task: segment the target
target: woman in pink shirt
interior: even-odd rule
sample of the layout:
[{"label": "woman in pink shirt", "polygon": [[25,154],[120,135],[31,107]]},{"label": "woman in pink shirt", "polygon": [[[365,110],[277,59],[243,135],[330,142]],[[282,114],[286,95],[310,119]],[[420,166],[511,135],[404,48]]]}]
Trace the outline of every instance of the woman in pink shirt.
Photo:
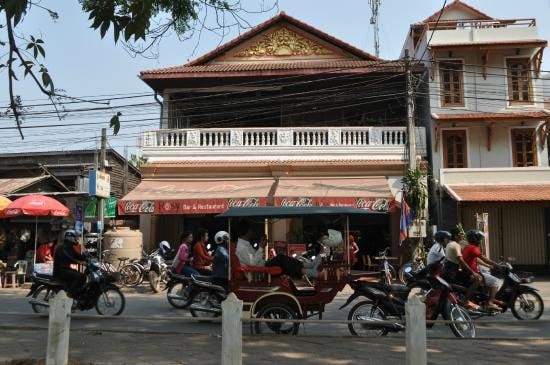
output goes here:
[{"label": "woman in pink shirt", "polygon": [[178,251],[172,265],[172,271],[178,274],[189,276],[192,274],[198,275],[200,273],[192,267],[191,263],[192,259],[191,254],[191,245],[193,238],[192,232],[188,231],[183,233],[181,237],[181,243],[179,247]]}]

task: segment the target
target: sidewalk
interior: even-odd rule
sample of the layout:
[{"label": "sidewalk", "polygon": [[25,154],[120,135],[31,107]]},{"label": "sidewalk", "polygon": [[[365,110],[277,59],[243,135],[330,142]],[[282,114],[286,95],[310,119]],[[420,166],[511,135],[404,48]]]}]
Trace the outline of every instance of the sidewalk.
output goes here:
[{"label": "sidewalk", "polygon": [[[221,361],[221,338],[204,335],[180,335],[134,334],[71,331],[69,359],[85,364],[155,364],[159,365],[178,364],[218,365]],[[243,340],[243,365],[264,364],[307,365],[405,364],[405,338],[388,338],[322,337],[292,336],[269,337],[244,335]],[[544,364],[550,356],[550,340],[532,341],[501,340],[495,341],[448,339],[428,340],[428,360],[430,364],[466,365],[502,364]],[[46,351],[47,331],[3,331],[0,341],[0,365],[4,361],[16,359],[43,359]]]}]

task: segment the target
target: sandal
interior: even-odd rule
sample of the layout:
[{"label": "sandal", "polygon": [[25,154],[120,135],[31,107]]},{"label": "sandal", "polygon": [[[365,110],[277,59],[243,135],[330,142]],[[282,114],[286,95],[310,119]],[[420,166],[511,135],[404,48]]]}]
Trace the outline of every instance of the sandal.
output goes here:
[{"label": "sandal", "polygon": [[488,304],[487,307],[488,310],[502,311],[501,307],[500,307],[497,305],[493,303],[492,304]]},{"label": "sandal", "polygon": [[468,300],[464,302],[464,307],[467,309],[475,310],[479,310],[480,306],[476,304],[469,300]]}]

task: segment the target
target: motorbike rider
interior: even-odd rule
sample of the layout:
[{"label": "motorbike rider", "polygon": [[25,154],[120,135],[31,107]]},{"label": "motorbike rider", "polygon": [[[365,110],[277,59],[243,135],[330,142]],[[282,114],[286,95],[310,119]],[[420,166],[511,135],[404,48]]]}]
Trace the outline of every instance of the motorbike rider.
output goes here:
[{"label": "motorbike rider", "polygon": [[172,270],[174,273],[181,274],[187,276],[195,275],[199,275],[198,271],[192,267],[191,262],[192,261],[191,250],[192,250],[191,245],[193,238],[193,233],[190,231],[185,231],[181,236],[181,242],[175,258],[174,259],[172,265]]},{"label": "motorbike rider", "polygon": [[477,289],[482,279],[481,275],[475,271],[464,261],[460,244],[454,240],[451,240],[447,245],[445,249],[445,259],[443,271],[443,276],[447,281],[459,283],[468,287],[466,294],[466,301],[463,305],[468,309],[477,309],[480,307],[469,300]]},{"label": "motorbike rider", "polygon": [[225,231],[220,231],[215,234],[214,240],[217,246],[213,257],[212,268],[212,280],[214,284],[222,286],[227,289],[228,285],[228,277],[229,255],[228,251],[229,241],[229,234]]},{"label": "motorbike rider", "polygon": [[318,255],[310,261],[304,262],[288,256],[280,254],[265,262],[264,251],[268,242],[260,242],[260,246],[256,251],[250,242],[250,238],[253,233],[251,228],[248,222],[243,222],[239,228],[239,235],[236,250],[236,255],[239,261],[242,266],[277,266],[281,267],[283,273],[295,278],[300,278],[303,274],[308,277],[315,278],[319,275],[318,267],[322,260],[321,255]]},{"label": "motorbike rider", "polygon": [[84,285],[85,275],[76,270],[71,268],[71,264],[80,264],[86,261],[86,257],[83,255],[75,251],[75,246],[79,244],[80,233],[74,230],[70,229],[65,232],[63,243],[57,247],[55,254],[53,268],[53,275],[55,279],[65,284],[69,296],[75,298],[78,296],[79,292]]},{"label": "motorbike rider", "polygon": [[441,230],[436,232],[434,236],[435,242],[430,249],[427,258],[427,265],[428,265],[440,262],[445,258],[445,248],[451,239],[451,233],[447,231]]},{"label": "motorbike rider", "polygon": [[478,259],[486,266],[492,269],[500,265],[483,255],[479,246],[485,237],[485,235],[480,230],[471,230],[467,232],[466,237],[469,245],[464,248],[463,253],[464,260],[472,270],[481,275],[486,286],[489,287],[489,298],[487,304],[487,308],[493,310],[502,310],[495,302],[494,303],[496,294],[498,291],[500,284],[499,280],[488,272],[486,271],[480,271],[478,263]]}]

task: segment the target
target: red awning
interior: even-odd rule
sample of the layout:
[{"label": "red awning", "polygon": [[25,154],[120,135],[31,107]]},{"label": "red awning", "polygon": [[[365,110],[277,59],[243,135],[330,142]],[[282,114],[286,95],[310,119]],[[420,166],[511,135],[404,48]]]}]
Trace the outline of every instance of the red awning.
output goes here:
[{"label": "red awning", "polygon": [[144,180],[133,190],[118,202],[118,212],[122,215],[144,214],[191,214],[220,213],[226,211],[229,207],[279,206],[346,206],[381,211],[388,211],[394,199],[385,177],[367,178],[351,178],[310,178],[290,179],[282,178],[278,180],[271,178],[230,179],[226,180],[207,179],[199,180],[178,180],[156,179]]},{"label": "red awning", "polygon": [[153,214],[189,214],[220,213],[226,211],[228,207],[243,206],[264,206],[274,183],[273,179],[220,180],[168,180],[155,179],[151,180],[144,180],[133,190],[118,202],[118,213],[124,215],[148,213]]},{"label": "red awning", "polygon": [[378,211],[388,211],[390,202],[393,201],[393,196],[390,190],[386,177],[366,178],[338,178],[280,179],[274,194],[274,205],[279,206],[347,206]]}]

